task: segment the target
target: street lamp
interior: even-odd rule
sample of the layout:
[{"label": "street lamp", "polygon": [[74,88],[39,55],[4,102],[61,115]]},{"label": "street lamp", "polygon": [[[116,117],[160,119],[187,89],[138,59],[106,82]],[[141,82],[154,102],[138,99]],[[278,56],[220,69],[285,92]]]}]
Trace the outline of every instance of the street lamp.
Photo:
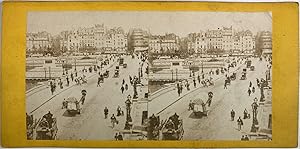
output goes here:
[{"label": "street lamp", "polygon": [[127,99],[125,103],[126,105],[126,122],[132,122],[132,119],[130,114],[131,110],[131,104],[132,104],[130,100],[131,99]]},{"label": "street lamp", "polygon": [[258,124],[257,116],[258,112],[257,110],[258,106],[257,101],[254,101],[251,106],[252,106],[253,115],[253,119],[252,123],[251,132],[256,132],[257,130],[256,124],[257,126]]},{"label": "street lamp", "polygon": [[173,69],[171,69],[172,80],[173,82]]}]

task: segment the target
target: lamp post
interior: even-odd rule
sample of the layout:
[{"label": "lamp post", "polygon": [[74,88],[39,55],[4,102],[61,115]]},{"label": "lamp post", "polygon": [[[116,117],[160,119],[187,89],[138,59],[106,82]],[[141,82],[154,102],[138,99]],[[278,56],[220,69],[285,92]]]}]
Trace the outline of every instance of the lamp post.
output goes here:
[{"label": "lamp post", "polygon": [[252,105],[253,117],[252,115],[253,118],[251,130],[251,132],[256,132],[257,130],[256,124],[257,126],[258,124],[257,116],[258,112],[257,110],[258,106],[257,101],[256,99],[252,104],[251,107]]},{"label": "lamp post", "polygon": [[127,99],[125,102],[126,106],[126,121],[128,122],[132,122],[132,119],[130,114],[131,110],[131,104],[132,104],[130,100],[131,99]]},{"label": "lamp post", "polygon": [[173,69],[171,69],[171,76],[173,82]]}]

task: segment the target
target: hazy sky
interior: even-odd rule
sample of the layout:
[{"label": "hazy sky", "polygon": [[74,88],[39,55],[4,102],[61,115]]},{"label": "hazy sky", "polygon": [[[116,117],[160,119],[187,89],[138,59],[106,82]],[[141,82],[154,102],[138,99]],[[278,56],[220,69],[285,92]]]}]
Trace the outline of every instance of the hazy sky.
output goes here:
[{"label": "hazy sky", "polygon": [[153,34],[175,33],[180,36],[185,36],[189,33],[194,32],[199,32],[200,30],[215,29],[222,26],[227,27],[234,26],[232,27],[238,30],[244,30],[248,29],[255,33],[262,30],[272,31],[272,15],[268,12],[217,12],[191,12],[183,11],[179,12],[145,11],[68,11],[64,12],[28,12],[28,18],[27,31],[30,32],[46,31],[54,35],[58,34],[62,31],[76,29],[79,27],[90,27],[95,25],[93,24],[100,24],[104,23],[106,27],[116,27],[121,26],[126,32],[131,28],[142,28],[149,31]]}]

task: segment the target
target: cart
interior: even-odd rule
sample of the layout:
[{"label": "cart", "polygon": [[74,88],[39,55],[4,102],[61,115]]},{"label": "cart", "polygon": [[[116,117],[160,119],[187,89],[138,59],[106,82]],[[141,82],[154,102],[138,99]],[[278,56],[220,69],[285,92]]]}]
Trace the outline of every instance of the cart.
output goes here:
[{"label": "cart", "polygon": [[127,64],[125,62],[123,65],[123,68],[127,68]]},{"label": "cart", "polygon": [[183,121],[182,119],[178,120],[178,124],[177,128],[173,126],[172,127],[172,123],[173,123],[171,119],[169,118],[165,124],[162,129],[162,140],[182,140],[184,132],[183,125]]},{"label": "cart", "polygon": [[206,116],[208,115],[208,111],[206,107],[206,105],[203,101],[202,99],[198,98],[199,99],[195,99],[193,103],[194,103],[194,105],[193,112],[195,116],[204,116],[202,115]]},{"label": "cart", "polygon": [[109,76],[109,72],[110,71],[106,70],[103,75],[104,78],[108,78]]},{"label": "cart", "polygon": [[81,107],[78,100],[74,97],[71,97],[67,98],[64,102],[66,103],[64,103],[66,107],[68,114],[74,115],[76,114],[80,114],[81,112]]},{"label": "cart", "polygon": [[42,117],[42,119],[41,117],[37,123],[35,130],[35,134],[33,135],[36,140],[56,140],[58,128],[57,127],[57,119],[55,118],[51,118],[51,123],[48,119],[47,121],[46,118]]}]

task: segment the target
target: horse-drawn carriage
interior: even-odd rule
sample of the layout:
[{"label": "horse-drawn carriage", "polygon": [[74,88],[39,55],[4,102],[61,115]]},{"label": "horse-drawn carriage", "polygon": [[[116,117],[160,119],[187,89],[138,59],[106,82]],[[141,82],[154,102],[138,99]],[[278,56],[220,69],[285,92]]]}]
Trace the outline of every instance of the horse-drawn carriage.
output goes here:
[{"label": "horse-drawn carriage", "polygon": [[246,80],[247,76],[246,78],[246,69],[243,69],[242,76],[241,75],[241,80]]},{"label": "horse-drawn carriage", "polygon": [[80,101],[76,100],[78,99],[74,97],[71,97],[67,98],[67,99],[63,101],[63,107],[67,109],[68,114],[73,114],[71,115],[80,114],[81,110]]},{"label": "horse-drawn carriage", "polygon": [[233,73],[230,77],[230,78],[232,81],[236,79],[236,73]]},{"label": "horse-drawn carriage", "polygon": [[119,77],[119,66],[116,66],[115,72],[114,75],[115,78]]},{"label": "horse-drawn carriage", "polygon": [[160,130],[162,125],[160,125],[160,120],[158,115],[157,117],[153,115],[150,117],[148,118],[150,119],[145,120],[145,123],[147,127],[147,139],[150,140],[159,140]]},{"label": "horse-drawn carriage", "polygon": [[36,131],[36,140],[54,140],[56,139],[56,135],[58,130],[57,126],[57,122],[56,118],[52,118],[52,122],[50,124],[46,119],[42,118],[42,120],[37,124]]},{"label": "horse-drawn carriage", "polygon": [[104,83],[104,76],[101,74],[99,77],[99,79],[100,83]]},{"label": "horse-drawn carriage", "polygon": [[182,119],[179,119],[179,117],[175,112],[175,114],[171,116],[167,119],[161,123],[160,122],[159,116],[151,116],[150,118],[146,120],[147,132],[147,139],[150,140],[181,140],[183,136],[184,131],[183,127],[183,123]]},{"label": "horse-drawn carriage", "polygon": [[162,127],[162,140],[181,140],[183,137],[184,132],[183,125],[183,120],[178,118],[180,117],[175,113],[173,116],[169,117],[169,118],[166,122]]},{"label": "horse-drawn carriage", "polygon": [[109,71],[107,69],[103,74],[104,79],[105,78],[108,78],[109,76]]},{"label": "horse-drawn carriage", "polygon": [[41,118],[37,121],[35,120],[34,122],[32,115],[28,116],[26,120],[27,120],[27,139],[32,140],[55,140],[56,138],[57,133],[58,129],[57,126],[57,122],[56,118],[53,118],[51,113],[50,112],[46,114]]},{"label": "horse-drawn carriage", "polygon": [[127,68],[127,64],[125,62],[123,65],[123,68]]},{"label": "horse-drawn carriage", "polygon": [[199,99],[195,99],[193,102],[193,112],[195,116],[204,116],[202,115],[206,116],[208,115],[208,111],[206,105],[202,99],[198,98]]}]

